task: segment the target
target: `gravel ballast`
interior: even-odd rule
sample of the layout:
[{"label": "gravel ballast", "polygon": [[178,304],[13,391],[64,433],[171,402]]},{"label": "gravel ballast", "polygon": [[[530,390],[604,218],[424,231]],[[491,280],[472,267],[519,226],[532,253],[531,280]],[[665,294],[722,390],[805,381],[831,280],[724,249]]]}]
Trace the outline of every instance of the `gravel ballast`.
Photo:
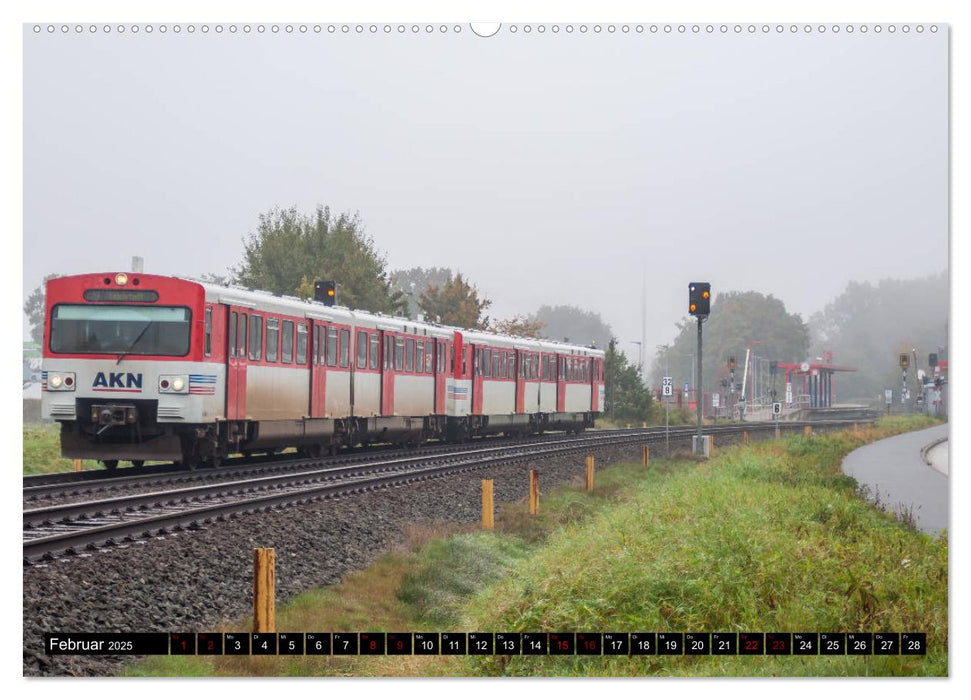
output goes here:
[{"label": "gravel ballast", "polygon": [[[598,448],[557,457],[509,463],[396,488],[241,516],[231,520],[81,556],[72,556],[23,568],[24,649],[23,670],[25,676],[100,676],[116,674],[132,656],[46,656],[43,647],[44,632],[185,632],[214,630],[221,624],[247,617],[252,611],[252,550],[257,547],[276,548],[276,603],[283,604],[301,591],[338,583],[347,573],[364,568],[379,555],[405,541],[406,526],[479,523],[481,515],[481,479],[493,478],[495,504],[522,501],[528,497],[528,470],[538,469],[543,492],[570,481],[583,482],[584,454],[595,454],[598,469],[617,461],[640,460],[640,444]],[[671,439],[672,452],[690,449],[690,441]],[[718,437],[720,446],[740,441],[739,435]],[[771,437],[772,431],[758,431],[752,439]],[[653,443],[652,452],[663,452],[663,446]]]},{"label": "gravel ballast", "polygon": [[[196,531],[187,531],[83,556],[73,556],[24,568],[24,675],[104,676],[114,674],[132,657],[106,656],[45,656],[43,648],[44,632],[164,632],[213,630],[222,622],[240,619],[252,612],[252,549],[259,546],[276,548],[276,602],[281,605],[303,590],[338,583],[345,574],[365,567],[378,556],[403,540],[405,525],[442,523],[459,524],[478,523],[481,515],[481,478],[493,478],[496,504],[525,499],[528,494],[528,469],[538,469],[543,490],[583,477],[583,453],[488,468],[392,489],[243,516]],[[599,468],[619,460],[640,458],[639,445],[592,450]]]}]

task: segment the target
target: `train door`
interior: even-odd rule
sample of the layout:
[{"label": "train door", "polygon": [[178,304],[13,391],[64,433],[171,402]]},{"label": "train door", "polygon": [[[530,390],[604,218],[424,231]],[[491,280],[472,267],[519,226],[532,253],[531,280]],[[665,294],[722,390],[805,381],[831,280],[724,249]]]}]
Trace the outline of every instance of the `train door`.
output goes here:
[{"label": "train door", "polygon": [[310,417],[324,417],[326,413],[326,351],[327,327],[325,323],[318,321],[313,321],[311,336],[311,394]]},{"label": "train door", "polygon": [[515,354],[516,359],[515,376],[515,413],[522,414],[526,412],[525,405],[525,387],[526,383],[525,370],[525,361],[526,353],[516,349]]},{"label": "train door", "polygon": [[240,307],[230,306],[227,339],[227,420],[244,420],[246,416],[247,344],[248,319],[247,310]]},{"label": "train door", "polygon": [[381,390],[380,413],[384,416],[394,416],[394,373],[395,351],[395,338],[393,334],[387,331],[381,331],[381,359],[380,363],[381,373]]},{"label": "train door", "polygon": [[540,412],[542,393],[542,363],[543,357],[542,353],[536,353],[532,355],[532,374],[536,380],[536,387],[535,398],[536,402],[531,412]]},{"label": "train door", "polygon": [[589,366],[591,390],[591,412],[599,412],[599,391],[602,379],[600,367],[602,361],[596,357],[589,360]]},{"label": "train door", "polygon": [[486,372],[487,368],[491,369],[491,353],[481,346],[470,345],[470,350],[473,359],[472,363],[473,367],[472,388],[472,414],[477,415],[482,415],[483,407],[483,376]]},{"label": "train door", "polygon": [[557,366],[556,385],[557,389],[556,396],[556,411],[560,413],[565,412],[566,396],[566,382],[568,367],[567,368],[568,358],[557,354],[556,361]]},{"label": "train door", "polygon": [[439,415],[446,415],[446,379],[448,367],[447,354],[447,345],[445,341],[436,339],[434,342],[435,353],[433,362],[435,387],[434,392],[434,414]]}]

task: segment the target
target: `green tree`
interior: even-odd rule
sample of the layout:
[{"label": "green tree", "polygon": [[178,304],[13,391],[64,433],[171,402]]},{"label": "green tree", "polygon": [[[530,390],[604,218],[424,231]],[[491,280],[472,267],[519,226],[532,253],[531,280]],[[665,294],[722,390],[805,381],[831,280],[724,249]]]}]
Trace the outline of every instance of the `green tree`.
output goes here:
[{"label": "green tree", "polygon": [[[807,358],[809,349],[809,331],[799,314],[788,314],[782,301],[772,296],[750,291],[719,293],[712,302],[710,315],[703,325],[703,391],[711,391],[719,387],[720,380],[728,376],[727,360],[730,355],[736,356],[738,365],[735,381],[740,381],[746,349],[751,341],[759,340],[756,351],[759,357],[786,362],[801,362]],[[696,363],[697,341],[696,319],[689,317],[678,324],[679,334],[671,345],[659,351],[655,359],[652,374],[657,385],[667,366],[667,372],[677,383],[689,381],[693,374],[692,364]]]},{"label": "green tree", "polygon": [[451,269],[444,267],[435,267],[429,268],[415,267],[409,269],[393,271],[390,275],[391,286],[393,290],[402,294],[407,304],[407,316],[414,320],[421,311],[419,300],[421,295],[432,286],[442,287],[452,279],[453,273]]},{"label": "green tree", "polygon": [[376,312],[393,313],[405,310],[403,295],[392,291],[387,273],[385,259],[377,250],[371,237],[366,235],[359,216],[342,213],[335,217],[328,207],[318,206],[313,215],[305,215],[292,208],[284,210],[274,209],[260,216],[258,228],[244,243],[244,258],[234,273],[237,283],[247,287],[288,295],[298,295],[305,280],[332,279],[338,282],[339,301],[342,305]]},{"label": "green tree", "polygon": [[609,338],[604,365],[605,405],[605,412],[608,417],[620,423],[628,423],[653,422],[655,408],[652,394],[647,386],[643,382],[636,366],[630,362],[623,352],[617,352],[615,338]]},{"label": "green tree", "polygon": [[542,338],[541,334],[544,325],[541,321],[537,321],[525,315],[517,315],[510,319],[494,321],[490,330],[493,332],[506,335],[527,338]]},{"label": "green tree", "polygon": [[931,373],[927,363],[927,355],[947,346],[949,311],[949,281],[947,271],[936,275],[909,280],[883,279],[878,284],[850,282],[844,292],[811,317],[809,323],[812,333],[812,357],[821,356],[827,351],[832,352],[834,364],[854,366],[858,371],[840,375],[834,383],[840,401],[865,401],[882,395],[884,389],[892,388],[897,396],[901,377],[897,354],[918,349],[919,367],[910,366],[908,377],[913,391],[913,375],[918,368]]},{"label": "green tree", "polygon": [[531,318],[543,324],[543,336],[552,340],[562,341],[567,338],[570,343],[585,345],[594,345],[599,348],[606,348],[612,336],[612,330],[597,312],[585,311],[575,306],[565,305],[551,306],[543,304]]},{"label": "green tree", "polygon": [[489,319],[481,314],[491,305],[491,300],[484,298],[480,299],[477,287],[468,283],[459,272],[441,287],[433,285],[420,295],[419,304],[428,322],[471,329],[484,329],[488,327]]},{"label": "green tree", "polygon": [[45,276],[42,283],[36,288],[32,292],[25,301],[23,308],[25,314],[30,325],[30,334],[33,341],[39,344],[43,343],[44,319],[46,308],[46,283],[50,280],[60,276],[52,273]]}]

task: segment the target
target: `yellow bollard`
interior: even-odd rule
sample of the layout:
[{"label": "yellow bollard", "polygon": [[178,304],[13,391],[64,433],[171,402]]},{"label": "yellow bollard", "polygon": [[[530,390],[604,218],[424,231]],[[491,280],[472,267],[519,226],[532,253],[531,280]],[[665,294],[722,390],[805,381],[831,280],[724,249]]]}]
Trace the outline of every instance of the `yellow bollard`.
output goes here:
[{"label": "yellow bollard", "polygon": [[593,456],[586,456],[586,492],[592,492],[594,488],[594,476],[595,460]]},{"label": "yellow bollard", "polygon": [[493,487],[493,480],[489,479],[482,479],[482,528],[486,530],[494,530],[494,525]]},{"label": "yellow bollard", "polygon": [[80,459],[77,459],[73,460],[74,467],[74,471],[81,471],[82,469],[82,460]]},{"label": "yellow bollard", "polygon": [[534,515],[538,514],[539,504],[539,497],[540,493],[539,488],[539,479],[537,471],[535,469],[531,469],[529,475],[530,479],[529,486],[529,514]]},{"label": "yellow bollard", "polygon": [[812,431],[811,426],[805,426],[804,429],[804,434],[806,437],[810,437],[812,435]]},{"label": "yellow bollard", "polygon": [[254,577],[253,581],[254,599],[253,631],[257,633],[266,632],[275,632],[275,550],[271,548],[255,548],[254,553]]},{"label": "yellow bollard", "polygon": [[748,444],[749,442],[749,435],[748,431],[743,431],[743,444]]},{"label": "yellow bollard", "polygon": [[649,462],[649,445],[642,445],[642,466],[648,466]]}]

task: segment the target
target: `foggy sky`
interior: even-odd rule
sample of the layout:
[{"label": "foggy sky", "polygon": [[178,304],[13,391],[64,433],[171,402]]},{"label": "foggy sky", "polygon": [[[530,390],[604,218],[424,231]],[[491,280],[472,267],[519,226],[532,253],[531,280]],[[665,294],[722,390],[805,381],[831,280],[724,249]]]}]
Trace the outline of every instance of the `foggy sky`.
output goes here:
[{"label": "foggy sky", "polygon": [[484,40],[469,32],[393,33],[326,33],[317,34],[159,33],[36,34],[24,28],[24,294],[31,292],[45,274],[127,269],[132,255],[145,257],[145,272],[171,274],[223,273],[242,258],[242,240],[268,208],[295,206],[309,212],[319,203],[359,213],[391,268],[446,266],[465,273],[493,303],[491,317],[533,312],[542,304],[571,304],[599,312],[615,330],[623,350],[636,359],[641,332],[641,289],[647,279],[647,354],[676,336],[675,322],[685,314],[688,281],[711,281],[714,292],[750,289],[777,296],[806,319],[855,280],[921,276],[947,269],[948,179],[947,31],[915,33],[771,33],[685,34],[601,33],[508,32]]}]

